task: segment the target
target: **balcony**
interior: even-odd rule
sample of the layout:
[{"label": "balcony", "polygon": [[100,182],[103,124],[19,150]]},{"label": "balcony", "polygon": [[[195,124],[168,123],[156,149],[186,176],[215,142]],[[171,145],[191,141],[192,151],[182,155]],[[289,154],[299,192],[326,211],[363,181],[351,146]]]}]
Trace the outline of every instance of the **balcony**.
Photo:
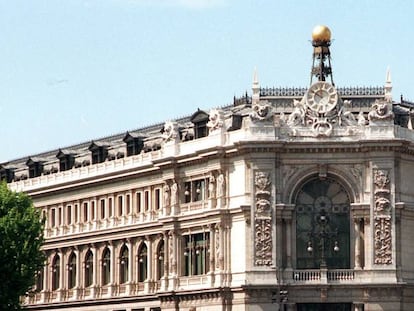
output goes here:
[{"label": "balcony", "polygon": [[292,270],[288,272],[286,271],[284,275],[285,281],[290,284],[299,285],[341,284],[370,283],[374,280],[378,283],[397,283],[397,274],[396,270],[370,270],[356,269],[358,270],[350,269],[307,269],[305,270]]}]

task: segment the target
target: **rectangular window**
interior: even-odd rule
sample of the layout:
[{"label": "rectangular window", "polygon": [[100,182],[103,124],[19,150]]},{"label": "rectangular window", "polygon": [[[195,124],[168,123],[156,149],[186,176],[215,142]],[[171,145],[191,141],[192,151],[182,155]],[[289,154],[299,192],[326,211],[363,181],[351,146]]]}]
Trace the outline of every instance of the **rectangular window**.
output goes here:
[{"label": "rectangular window", "polygon": [[89,220],[89,216],[88,203],[86,202],[84,203],[83,204],[83,208],[84,218],[84,222],[88,222]]},{"label": "rectangular window", "polygon": [[124,215],[123,204],[123,196],[118,196],[118,216],[122,216]]},{"label": "rectangular window", "polygon": [[100,215],[101,219],[105,219],[105,199],[101,199],[100,202]]},{"label": "rectangular window", "polygon": [[191,182],[186,182],[184,186],[185,189],[184,194],[184,202],[187,203],[200,201],[208,199],[207,198],[207,190],[206,186],[208,183],[208,179],[198,179],[200,180],[189,181]]},{"label": "rectangular window", "polygon": [[60,226],[62,223],[62,207],[59,207],[58,210],[58,215],[57,226]]},{"label": "rectangular window", "polygon": [[184,253],[183,253],[185,265],[184,270],[184,276],[200,275],[205,274],[209,271],[209,239],[210,237],[209,232],[195,234],[184,236]]},{"label": "rectangular window", "polygon": [[140,213],[142,212],[142,194],[143,193],[139,192],[135,195],[137,195],[137,212]]},{"label": "rectangular window", "polygon": [[78,204],[75,204],[74,207],[75,219],[75,223],[78,223],[79,221],[79,212],[78,208],[79,208]]},{"label": "rectangular window", "polygon": [[149,197],[149,191],[145,191],[144,198],[145,202],[144,203],[144,207],[145,211],[148,211],[150,206]]},{"label": "rectangular window", "polygon": [[67,205],[66,207],[67,211],[67,222],[65,222],[69,225],[73,224],[72,223],[72,207],[71,205]]},{"label": "rectangular window", "polygon": [[131,197],[128,193],[126,196],[126,200],[125,198],[126,202],[125,201],[126,208],[126,214],[129,215],[131,211],[130,208],[131,208],[130,199]]},{"label": "rectangular window", "polygon": [[90,218],[91,220],[95,220],[95,201],[94,199],[91,203],[91,207],[90,216],[91,214]]},{"label": "rectangular window", "polygon": [[108,209],[109,207],[108,212],[108,217],[112,217],[112,212],[113,202],[112,198],[109,198],[108,201]]},{"label": "rectangular window", "polygon": [[154,193],[155,199],[155,210],[159,210],[160,209],[161,199],[161,193],[160,189],[155,189],[155,195]]},{"label": "rectangular window", "polygon": [[53,207],[53,209],[51,209],[50,225],[53,229],[56,225],[56,211]]}]

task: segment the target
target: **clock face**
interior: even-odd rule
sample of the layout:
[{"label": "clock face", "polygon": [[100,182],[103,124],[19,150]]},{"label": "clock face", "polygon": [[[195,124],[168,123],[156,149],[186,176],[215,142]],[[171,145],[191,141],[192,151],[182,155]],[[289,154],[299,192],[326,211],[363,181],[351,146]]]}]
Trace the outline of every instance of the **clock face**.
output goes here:
[{"label": "clock face", "polygon": [[308,107],[314,111],[320,113],[325,113],[330,111],[336,106],[338,99],[338,95],[336,89],[332,85],[324,81],[320,81],[313,84],[309,89],[306,94],[306,102]]}]

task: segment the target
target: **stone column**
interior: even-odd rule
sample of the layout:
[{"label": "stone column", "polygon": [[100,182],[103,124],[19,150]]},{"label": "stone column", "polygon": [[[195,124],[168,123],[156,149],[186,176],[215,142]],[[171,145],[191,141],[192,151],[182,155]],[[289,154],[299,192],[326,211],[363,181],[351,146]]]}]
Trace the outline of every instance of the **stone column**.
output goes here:
[{"label": "stone column", "polygon": [[146,242],[147,248],[147,278],[144,282],[144,292],[146,293],[150,293],[151,291],[151,285],[153,281],[153,267],[152,263],[153,259],[153,245],[152,237],[150,236],[146,236],[147,244]]},{"label": "stone column", "polygon": [[72,203],[70,204],[71,208],[71,217],[70,224],[71,222],[70,227],[70,232],[73,232],[74,231],[75,223],[76,225],[76,220],[75,213],[76,213],[75,209],[75,205]]},{"label": "stone column", "polygon": [[127,220],[128,224],[132,224],[133,222],[133,195],[132,191],[128,191],[125,196],[125,205],[127,216]]},{"label": "stone column", "polygon": [[277,272],[281,267],[282,269],[282,258],[283,250],[282,252],[283,238],[282,240],[283,234],[282,235],[283,229],[283,222],[281,218],[276,216],[276,243],[276,250],[275,267]]},{"label": "stone column", "polygon": [[170,187],[171,196],[170,201],[171,215],[177,215],[179,212],[179,195],[178,191],[179,191],[177,182],[174,179]]},{"label": "stone column", "polygon": [[131,214],[132,222],[135,222],[138,214],[137,206],[138,208],[137,199],[137,192],[132,192],[131,190]]},{"label": "stone column", "polygon": [[114,202],[115,198],[114,195],[110,195],[108,198],[108,215],[110,215],[109,219],[110,227],[113,227],[115,223],[115,213],[114,206],[115,206]]},{"label": "stone column", "polygon": [[93,229],[97,229],[97,221],[98,217],[97,208],[97,200],[95,196],[90,202],[91,206],[90,210],[91,212],[91,220],[93,225]]},{"label": "stone column", "polygon": [[128,268],[127,266],[128,272],[128,279],[126,283],[126,294],[129,296],[132,290],[133,268],[134,264],[133,260],[134,258],[133,250],[134,252],[133,244],[131,239],[127,239],[125,245],[127,246],[128,250]]},{"label": "stone column", "polygon": [[46,302],[48,297],[47,298],[47,294],[49,291],[49,287],[50,281],[49,283],[49,278],[50,264],[49,255],[46,255],[46,261],[43,268],[43,281],[42,279],[43,284],[43,288],[41,292],[41,300],[42,302]]},{"label": "stone column", "polygon": [[60,249],[59,248],[58,253],[60,259],[59,276],[59,284],[57,292],[57,301],[62,301],[63,291],[64,286],[65,270],[65,260],[63,254],[64,256],[62,249]]},{"label": "stone column", "polygon": [[360,233],[361,235],[360,228],[360,218],[354,218],[354,224],[355,246],[355,257],[354,262],[355,260],[354,269],[361,269],[361,260]]},{"label": "stone column", "polygon": [[217,223],[215,227],[214,240],[214,250],[211,254],[215,256],[214,263],[215,261],[215,286],[223,286],[224,280],[224,257],[225,259],[224,250],[225,252],[224,245],[224,228],[222,224],[221,223]]},{"label": "stone column", "polygon": [[99,290],[98,281],[98,263],[99,265],[98,257],[100,254],[99,250],[96,244],[93,244],[92,246],[93,260],[93,278],[92,295],[93,297],[97,297],[99,293],[98,288]]},{"label": "stone column", "polygon": [[115,273],[116,265],[115,249],[114,245],[112,241],[109,241],[108,249],[110,250],[110,278],[109,282],[108,291],[109,296],[112,296],[114,293]]},{"label": "stone column", "polygon": [[80,275],[81,267],[81,257],[80,252],[78,247],[75,247],[74,254],[75,252],[76,258],[76,284],[74,290],[74,299],[78,299],[78,298],[80,294],[80,285],[81,273]]},{"label": "stone column", "polygon": [[178,241],[177,234],[174,230],[170,230],[168,233],[168,249],[169,269],[169,273],[168,290],[171,291],[175,290],[178,284],[177,271],[178,258],[179,254],[178,249]]},{"label": "stone column", "polygon": [[364,217],[363,221],[364,227],[364,237],[365,235],[364,244],[364,258],[365,260],[364,265],[364,269],[369,270],[372,268],[373,256],[372,257],[374,248],[372,244],[373,244],[373,236],[370,224],[370,216],[366,216],[368,217]]},{"label": "stone column", "polygon": [[80,207],[80,202],[78,199],[76,203],[74,203],[75,225],[75,232],[79,232],[81,224],[80,226],[81,221],[80,220],[81,216]]},{"label": "stone column", "polygon": [[287,218],[285,219],[286,227],[286,268],[288,269],[292,269],[292,251],[291,247],[292,241],[292,220],[291,218]]}]

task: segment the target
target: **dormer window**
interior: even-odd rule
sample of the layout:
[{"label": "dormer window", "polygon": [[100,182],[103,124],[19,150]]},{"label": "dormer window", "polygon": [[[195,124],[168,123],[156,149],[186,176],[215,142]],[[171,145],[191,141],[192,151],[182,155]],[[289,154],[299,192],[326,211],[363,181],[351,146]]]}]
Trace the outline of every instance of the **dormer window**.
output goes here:
[{"label": "dormer window", "polygon": [[201,110],[199,110],[191,116],[191,121],[194,125],[194,135],[195,139],[208,136],[208,132],[207,123],[209,119],[209,115],[205,112]]},{"label": "dormer window", "polygon": [[65,171],[70,169],[74,166],[75,162],[74,152],[69,151],[65,150],[59,150],[58,154],[56,156],[59,160],[59,170],[61,171]]},{"label": "dormer window", "polygon": [[29,158],[29,159],[26,163],[29,169],[29,178],[32,178],[40,176],[43,172],[43,161],[37,159],[31,158]]},{"label": "dormer window", "polygon": [[12,182],[14,178],[14,169],[8,168],[1,166],[0,167],[0,181],[6,181],[8,183]]},{"label": "dormer window", "polygon": [[92,142],[90,146],[89,147],[90,152],[91,150],[92,156],[91,154],[92,160],[92,164],[101,163],[105,161],[108,155],[108,147],[107,145],[100,142]]},{"label": "dormer window", "polygon": [[133,134],[127,132],[123,140],[126,144],[127,154],[127,156],[131,156],[135,155],[140,154],[142,150],[144,145],[143,142],[143,137]]}]

